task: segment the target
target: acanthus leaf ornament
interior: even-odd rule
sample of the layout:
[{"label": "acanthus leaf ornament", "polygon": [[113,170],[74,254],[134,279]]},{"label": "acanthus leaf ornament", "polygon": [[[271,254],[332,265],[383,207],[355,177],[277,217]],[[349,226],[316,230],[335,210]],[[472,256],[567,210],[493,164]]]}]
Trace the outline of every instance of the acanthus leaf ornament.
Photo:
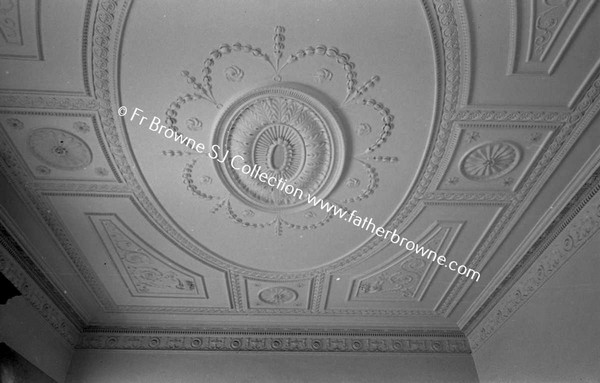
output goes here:
[{"label": "acanthus leaf ornament", "polygon": [[[114,252],[115,259],[122,267],[118,268],[124,277],[128,277],[134,289],[131,294],[141,296],[149,296],[164,295],[206,297],[195,278],[169,263],[162,260],[141,245],[137,239],[132,238],[110,219],[100,219],[98,224],[105,232]],[[201,275],[196,277],[202,279]]]},{"label": "acanthus leaf ornament", "polygon": [[558,29],[559,21],[569,15],[568,11],[569,3],[575,3],[575,1],[565,0],[543,0],[540,5],[547,7],[546,9],[537,16],[535,20],[534,42],[534,57],[533,58],[540,61],[544,59],[547,52],[547,47],[551,42],[556,31]]},{"label": "acanthus leaf ornament", "polygon": [[[213,143],[242,156],[250,167],[259,169],[270,177],[281,179],[306,193],[325,197],[338,180],[344,160],[342,146],[344,141],[337,117],[330,112],[317,98],[286,84],[282,86],[260,88],[248,93],[229,105],[218,120]],[[286,194],[264,182],[241,173],[226,163],[215,162],[217,172],[232,193],[247,204],[259,210],[270,212],[277,212],[299,206],[304,208],[305,202],[291,195]]]}]

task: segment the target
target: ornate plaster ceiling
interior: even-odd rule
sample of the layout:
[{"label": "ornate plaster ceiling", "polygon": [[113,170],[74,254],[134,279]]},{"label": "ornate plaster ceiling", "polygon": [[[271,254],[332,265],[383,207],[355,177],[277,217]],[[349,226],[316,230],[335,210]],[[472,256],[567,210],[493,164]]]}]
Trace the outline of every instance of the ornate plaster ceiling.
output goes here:
[{"label": "ornate plaster ceiling", "polygon": [[[479,302],[515,267],[520,243],[534,230],[542,213],[564,200],[556,199],[600,143],[596,116],[600,65],[600,11],[595,1],[549,2],[541,0],[494,2],[436,0],[363,2],[225,1],[179,2],[114,0],[45,3],[19,0],[2,3],[11,22],[0,25],[2,211],[5,231],[20,244],[34,268],[44,272],[49,290],[61,292],[57,298],[83,328],[208,328],[222,326],[241,328],[365,329],[454,331],[474,313]],[[169,129],[239,155],[298,188],[323,197],[481,273],[476,282],[419,257],[379,237],[266,186],[190,148],[147,128],[155,115]],[[132,116],[136,107],[147,120]],[[129,112],[119,116],[121,105]]]}]

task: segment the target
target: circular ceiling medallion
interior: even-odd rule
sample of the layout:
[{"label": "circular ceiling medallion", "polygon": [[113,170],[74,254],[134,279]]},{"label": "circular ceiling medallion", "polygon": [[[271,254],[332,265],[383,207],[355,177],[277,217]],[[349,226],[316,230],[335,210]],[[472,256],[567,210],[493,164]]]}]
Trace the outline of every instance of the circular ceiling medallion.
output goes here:
[{"label": "circular ceiling medallion", "polygon": [[518,147],[508,142],[494,142],[492,143],[486,143],[476,147],[469,151],[464,157],[461,162],[460,169],[463,175],[470,180],[483,181],[498,178],[512,171],[518,164],[520,157],[520,152]]},{"label": "circular ceiling medallion", "polygon": [[281,305],[289,303],[295,301],[298,297],[297,292],[292,289],[286,287],[280,286],[272,287],[263,290],[259,293],[258,298],[263,302],[272,305]]},{"label": "circular ceiling medallion", "polygon": [[[315,97],[290,85],[266,87],[251,91],[235,99],[223,112],[217,122],[213,143],[219,146],[222,154],[214,161],[219,175],[232,194],[251,207],[268,212],[306,208],[306,201],[260,180],[256,175],[262,172],[302,191],[305,199],[308,193],[323,198],[335,187],[342,171],[344,154],[343,137],[339,121],[329,108]],[[241,156],[243,160],[238,157],[235,163],[239,169],[244,163],[257,170],[253,173],[247,174],[233,168],[231,161],[235,156]],[[225,161],[218,161],[228,154]]]},{"label": "circular ceiling medallion", "polygon": [[71,133],[60,129],[50,128],[41,128],[33,131],[29,137],[28,141],[28,145],[35,157],[44,163],[53,167],[64,170],[76,170],[88,166],[92,160],[92,152],[86,143],[78,137]]}]

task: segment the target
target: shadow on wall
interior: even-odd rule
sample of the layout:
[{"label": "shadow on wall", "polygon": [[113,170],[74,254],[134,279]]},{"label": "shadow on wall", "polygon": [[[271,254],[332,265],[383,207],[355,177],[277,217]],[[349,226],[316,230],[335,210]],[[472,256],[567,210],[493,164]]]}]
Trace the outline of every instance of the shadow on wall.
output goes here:
[{"label": "shadow on wall", "polygon": [[45,383],[57,383],[57,382],[44,373],[7,345],[4,343],[0,343],[0,382],[5,383],[24,383],[28,382]]}]

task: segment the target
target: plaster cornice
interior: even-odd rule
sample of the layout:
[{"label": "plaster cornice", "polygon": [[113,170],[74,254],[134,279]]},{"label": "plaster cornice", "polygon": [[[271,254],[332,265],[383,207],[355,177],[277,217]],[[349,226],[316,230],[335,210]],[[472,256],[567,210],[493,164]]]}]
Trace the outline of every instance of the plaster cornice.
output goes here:
[{"label": "plaster cornice", "polygon": [[474,351],[480,347],[521,307],[544,285],[581,247],[600,230],[600,168],[599,166],[592,174],[571,200],[561,211],[525,254],[473,315],[461,327],[469,339],[470,345]]}]

